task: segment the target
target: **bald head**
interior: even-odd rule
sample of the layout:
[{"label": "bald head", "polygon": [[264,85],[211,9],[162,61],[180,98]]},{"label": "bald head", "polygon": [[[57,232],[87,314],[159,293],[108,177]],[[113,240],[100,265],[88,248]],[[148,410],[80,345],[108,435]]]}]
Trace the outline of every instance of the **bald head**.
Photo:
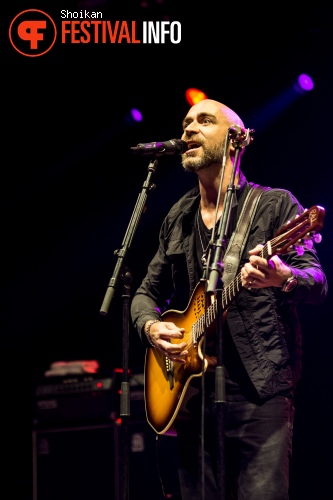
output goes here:
[{"label": "bald head", "polygon": [[218,101],[210,99],[205,99],[194,105],[189,109],[189,114],[196,113],[194,114],[203,113],[208,113],[216,116],[221,118],[224,125],[228,128],[234,124],[244,127],[244,124],[240,117],[230,108],[222,103]]}]

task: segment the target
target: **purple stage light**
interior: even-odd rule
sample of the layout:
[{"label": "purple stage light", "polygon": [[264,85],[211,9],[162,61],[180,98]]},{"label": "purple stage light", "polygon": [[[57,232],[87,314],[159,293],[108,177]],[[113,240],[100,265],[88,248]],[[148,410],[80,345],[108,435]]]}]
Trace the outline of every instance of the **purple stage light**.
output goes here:
[{"label": "purple stage light", "polygon": [[131,115],[134,121],[139,122],[141,122],[143,118],[141,113],[138,109],[134,108],[132,108],[131,111]]},{"label": "purple stage light", "polygon": [[313,90],[314,86],[314,83],[312,79],[309,75],[302,73],[304,74],[300,74],[294,87],[296,91],[297,92],[303,94],[301,93],[307,92]]}]

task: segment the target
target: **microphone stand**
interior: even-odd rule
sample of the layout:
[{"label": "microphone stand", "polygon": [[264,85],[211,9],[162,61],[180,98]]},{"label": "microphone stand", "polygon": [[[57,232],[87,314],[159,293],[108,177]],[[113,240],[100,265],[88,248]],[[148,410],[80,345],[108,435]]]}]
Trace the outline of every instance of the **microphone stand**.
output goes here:
[{"label": "microphone stand", "polygon": [[[223,289],[223,259],[226,249],[226,237],[228,230],[232,205],[232,199],[235,192],[235,176],[240,160],[240,153],[243,147],[251,142],[252,138],[250,135],[255,131],[248,129],[244,138],[244,132],[237,125],[229,128],[225,143],[225,154],[227,150],[227,145],[230,139],[235,149],[235,154],[230,182],[225,195],[223,214],[220,219],[216,237],[213,230],[208,259],[207,268],[209,271],[206,293],[209,298],[215,293],[217,304],[217,364],[215,372],[215,399],[217,411],[217,480],[219,500],[225,500],[226,496],[225,471],[225,427],[224,414],[226,398],[225,385],[225,374],[223,360],[223,337],[222,333],[223,321],[222,295]],[[223,169],[225,164],[225,155],[223,162]]]},{"label": "microphone stand", "polygon": [[103,316],[107,314],[112,300],[115,294],[119,281],[123,282],[122,292],[123,304],[123,314],[122,318],[123,332],[123,339],[122,378],[120,398],[120,416],[122,421],[121,430],[121,464],[120,481],[121,498],[117,487],[116,500],[129,500],[129,457],[128,434],[128,420],[130,416],[130,389],[128,377],[129,341],[129,324],[130,310],[129,306],[130,294],[130,284],[132,281],[132,276],[130,271],[124,264],[127,254],[129,250],[142,215],[145,208],[148,192],[154,190],[156,186],[150,182],[158,166],[158,159],[150,160],[148,167],[148,174],[138,198],[128,226],[120,249],[115,252],[118,258],[101,307],[100,312]]}]

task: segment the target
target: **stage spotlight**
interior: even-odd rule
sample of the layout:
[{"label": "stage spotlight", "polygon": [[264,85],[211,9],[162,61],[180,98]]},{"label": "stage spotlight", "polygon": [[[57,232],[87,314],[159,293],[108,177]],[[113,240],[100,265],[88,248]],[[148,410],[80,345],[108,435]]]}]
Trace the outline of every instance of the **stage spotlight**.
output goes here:
[{"label": "stage spotlight", "polygon": [[191,106],[203,100],[208,98],[206,94],[202,91],[198,89],[194,88],[190,88],[186,90],[185,95],[188,102]]},{"label": "stage spotlight", "polygon": [[142,121],[143,119],[142,113],[136,108],[131,108],[129,112],[124,116],[124,119],[126,124],[131,126]]},{"label": "stage spotlight", "polygon": [[138,109],[134,108],[133,107],[130,111],[132,117],[135,122],[141,122],[143,118],[143,117],[141,113]]},{"label": "stage spotlight", "polygon": [[309,91],[313,90],[314,86],[314,83],[312,79],[309,75],[302,73],[304,74],[300,74],[297,80],[294,85],[294,89],[297,93],[302,94]]}]

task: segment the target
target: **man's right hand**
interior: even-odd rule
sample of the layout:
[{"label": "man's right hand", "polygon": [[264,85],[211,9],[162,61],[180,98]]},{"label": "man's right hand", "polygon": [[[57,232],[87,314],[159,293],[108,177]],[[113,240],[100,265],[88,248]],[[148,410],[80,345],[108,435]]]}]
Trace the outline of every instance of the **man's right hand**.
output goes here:
[{"label": "man's right hand", "polygon": [[[177,327],[173,322],[168,322],[158,321],[151,324],[149,331],[149,335],[148,339],[152,345],[171,360],[174,362],[178,362],[184,364],[186,363],[186,357],[188,354],[187,346],[186,342],[171,342],[176,339],[178,340],[183,338],[185,330],[186,329]],[[147,327],[150,322],[148,321],[145,325],[144,330],[146,334],[147,331]]]}]

